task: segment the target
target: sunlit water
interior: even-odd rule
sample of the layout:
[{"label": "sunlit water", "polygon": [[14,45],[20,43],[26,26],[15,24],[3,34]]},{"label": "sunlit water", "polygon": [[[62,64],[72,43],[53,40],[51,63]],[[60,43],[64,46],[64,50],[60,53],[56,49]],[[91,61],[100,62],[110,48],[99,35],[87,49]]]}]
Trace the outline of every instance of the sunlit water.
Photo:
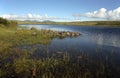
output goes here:
[{"label": "sunlit water", "polygon": [[[116,62],[120,62],[120,28],[104,27],[100,26],[102,27],[88,26],[73,26],[57,25],[21,25],[19,26],[24,26],[29,28],[34,27],[36,27],[38,29],[55,30],[60,31],[66,31],[79,32],[83,35],[78,36],[80,37],[68,38],[70,37],[62,39],[54,38],[51,42],[51,43],[47,45],[43,45],[39,44],[33,45],[21,46],[22,49],[28,49],[37,48],[37,49],[34,53],[34,55],[36,58],[45,57],[45,53],[43,52],[46,52],[46,49],[49,54],[49,56],[52,56],[53,53],[58,52],[67,52],[69,53],[71,57],[75,57],[79,55],[82,52],[90,54],[91,56],[97,58],[96,54],[98,53],[96,52],[102,53],[102,55],[103,56],[99,57],[105,59],[106,57],[107,56],[111,54],[112,55],[113,51],[114,53],[114,58],[117,59]],[[111,58],[111,56],[109,57]]]},{"label": "sunlit water", "polygon": [[[58,58],[61,58],[61,55],[56,52],[60,52],[65,53],[66,51],[69,55],[73,63],[77,63],[77,60],[79,56],[82,56],[83,59],[87,59],[88,57],[89,61],[88,62],[92,62],[90,64],[93,66],[99,64],[97,63],[104,64],[104,65],[107,71],[108,68],[106,67],[109,67],[109,69],[115,77],[119,73],[120,73],[120,38],[120,28],[105,27],[85,26],[74,26],[56,25],[22,25],[20,26],[25,26],[29,28],[34,27],[38,28],[39,29],[53,30],[62,31],[66,31],[79,32],[83,35],[78,36],[80,37],[68,38],[70,37],[62,39],[56,38],[53,39],[50,44],[45,45],[39,44],[33,45],[19,46],[20,49],[26,49],[30,50],[31,49],[36,48],[36,49],[31,57],[36,59],[50,57],[54,55]],[[86,64],[87,62],[86,60],[85,60],[84,61]]]},{"label": "sunlit water", "polygon": [[69,31],[80,32],[82,35],[76,38],[72,38],[58,39],[53,39],[52,43],[49,45],[53,45],[57,47],[57,46],[61,47],[59,46],[64,46],[68,47],[72,46],[77,47],[82,49],[86,48],[90,48],[94,49],[98,48],[99,50],[99,48],[107,50],[109,49],[110,51],[115,49],[115,51],[119,52],[120,48],[120,28],[104,27],[98,27],[82,26],[73,26],[57,25],[19,25],[21,26],[25,26],[29,28],[34,27],[36,27],[38,29],[55,30],[60,31]]}]

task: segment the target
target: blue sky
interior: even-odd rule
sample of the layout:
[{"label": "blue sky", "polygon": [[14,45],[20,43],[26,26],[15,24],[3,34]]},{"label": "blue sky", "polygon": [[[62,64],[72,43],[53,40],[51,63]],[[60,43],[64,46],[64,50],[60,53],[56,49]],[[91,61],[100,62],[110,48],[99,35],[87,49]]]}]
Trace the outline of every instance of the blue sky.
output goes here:
[{"label": "blue sky", "polygon": [[0,0],[0,16],[4,18],[10,19],[27,20],[29,19],[34,20],[47,20],[64,21],[68,21],[85,20],[120,20],[120,0]]}]

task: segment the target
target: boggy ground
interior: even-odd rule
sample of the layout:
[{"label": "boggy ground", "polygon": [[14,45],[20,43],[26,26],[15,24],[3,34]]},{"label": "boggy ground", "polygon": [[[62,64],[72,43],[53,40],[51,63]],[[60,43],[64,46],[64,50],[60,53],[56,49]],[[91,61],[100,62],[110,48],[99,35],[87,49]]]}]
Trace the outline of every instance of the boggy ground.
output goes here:
[{"label": "boggy ground", "polygon": [[[48,30],[38,30],[34,28],[29,29],[31,30],[25,28],[17,27],[0,27],[0,74],[1,72],[0,77],[8,77],[10,78],[15,76],[16,74],[16,77],[21,77],[19,78],[27,77],[28,75],[26,76],[27,73],[31,71],[28,70],[32,70],[31,68],[34,68],[34,63],[32,67],[31,67],[32,63],[32,60],[35,64],[39,64],[37,63],[41,60],[36,60],[36,63],[35,60],[33,58],[29,59],[27,58],[29,58],[29,54],[30,54],[34,51],[28,51],[24,50],[16,49],[14,47],[23,45],[44,44],[49,44],[53,38],[57,38],[74,37],[78,36],[81,34],[74,32],[60,32]],[[25,75],[23,75],[24,73],[24,71],[26,71]],[[24,66],[25,64],[25,68],[24,69]],[[26,68],[27,66],[27,70],[25,69]],[[30,64],[30,68],[29,67]],[[25,63],[22,63],[23,62]]]}]

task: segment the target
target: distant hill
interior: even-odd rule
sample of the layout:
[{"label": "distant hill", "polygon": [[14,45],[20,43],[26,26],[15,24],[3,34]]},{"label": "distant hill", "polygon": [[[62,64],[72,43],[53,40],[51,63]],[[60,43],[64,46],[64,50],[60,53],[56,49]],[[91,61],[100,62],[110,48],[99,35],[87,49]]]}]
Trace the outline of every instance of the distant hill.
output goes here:
[{"label": "distant hill", "polygon": [[47,20],[45,20],[43,21],[41,22],[53,22],[55,21]]},{"label": "distant hill", "polygon": [[26,22],[39,22],[41,21],[35,20],[23,20]]},{"label": "distant hill", "polygon": [[46,20],[40,21],[36,20],[24,20],[24,22],[54,22],[56,21]]},{"label": "distant hill", "polygon": [[70,22],[57,22],[49,20],[46,20],[42,21],[17,21],[19,25],[20,24],[52,24],[65,25],[71,25],[84,26],[109,26],[116,27],[120,27],[120,21],[84,21]]}]

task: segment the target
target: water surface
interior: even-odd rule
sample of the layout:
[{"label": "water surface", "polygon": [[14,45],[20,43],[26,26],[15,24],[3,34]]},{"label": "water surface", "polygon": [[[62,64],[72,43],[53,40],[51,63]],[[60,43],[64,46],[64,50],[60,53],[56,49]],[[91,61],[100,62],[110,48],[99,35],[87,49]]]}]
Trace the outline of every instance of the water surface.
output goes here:
[{"label": "water surface", "polygon": [[[88,26],[74,26],[56,25],[22,25],[20,26],[25,26],[29,28],[34,27],[35,27],[39,29],[53,30],[62,31],[67,31],[78,32],[82,34],[80,36],[72,38],[68,37],[63,39],[55,38],[50,42],[52,43],[45,45],[40,44],[32,45],[20,46],[18,47],[22,49],[26,49],[30,50],[31,49],[36,48],[31,57],[33,58],[40,59],[46,58],[53,57],[53,56],[58,59],[60,58],[64,59],[63,57],[67,55],[70,59],[70,63],[67,67],[71,68],[71,64],[72,65],[79,68],[74,69],[77,70],[75,71],[79,70],[79,72],[84,72],[80,70],[82,69],[85,70],[89,70],[95,78],[99,76],[96,75],[100,72],[101,73],[100,78],[120,78],[120,28],[106,27],[100,26],[102,27]],[[63,55],[60,54],[62,53]]]},{"label": "water surface", "polygon": [[[34,52],[33,56],[36,58],[42,58],[46,56],[46,52],[47,52],[49,57],[51,57],[54,53],[59,52],[65,52],[69,53],[69,54],[75,61],[75,58],[83,53],[86,55],[90,55],[92,58],[97,59],[103,59],[103,61],[107,58],[109,57],[109,61],[112,57],[113,60],[113,55],[115,61],[111,63],[119,63],[120,66],[120,35],[120,28],[106,27],[98,26],[100,27],[90,26],[73,26],[57,25],[22,25],[20,26],[25,26],[29,28],[33,27],[37,27],[35,28],[40,29],[52,30],[61,31],[65,31],[78,32],[83,34],[77,37],[72,38],[68,37],[63,39],[55,38],[52,40],[50,44],[44,45],[40,44],[32,45],[21,46],[21,49],[31,49],[35,48],[38,49]],[[99,54],[100,56],[100,57],[98,56]]]},{"label": "water surface", "polygon": [[65,31],[80,32],[82,35],[78,37],[72,38],[59,39],[57,38],[53,39],[50,45],[48,46],[51,47],[62,50],[64,50],[64,47],[66,50],[66,47],[68,51],[69,50],[76,48],[77,50],[84,51],[93,52],[97,49],[99,49],[103,51],[103,52],[105,51],[109,52],[113,51],[116,52],[120,52],[120,28],[106,27],[104,27],[100,26],[102,27],[88,26],[73,26],[57,25],[22,25],[20,26],[25,26],[29,28],[34,27],[36,27],[38,29],[55,30],[60,31]]}]

